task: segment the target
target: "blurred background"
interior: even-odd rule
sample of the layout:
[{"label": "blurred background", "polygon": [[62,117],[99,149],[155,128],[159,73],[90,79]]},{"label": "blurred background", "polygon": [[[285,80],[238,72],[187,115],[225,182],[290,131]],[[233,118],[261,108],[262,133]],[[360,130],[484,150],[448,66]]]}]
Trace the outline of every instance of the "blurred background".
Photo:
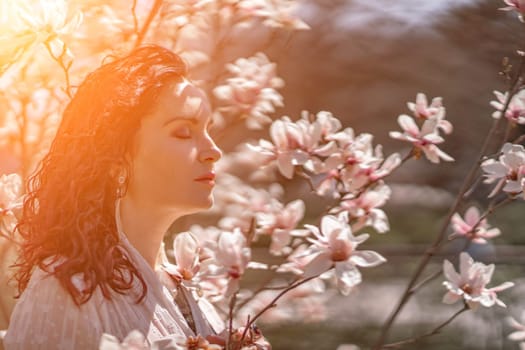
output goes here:
[{"label": "blurred background", "polygon": [[[385,209],[390,219],[391,231],[385,235],[372,235],[366,248],[376,250],[387,257],[389,263],[370,270],[363,269],[364,281],[349,297],[335,295],[329,300],[325,321],[306,323],[304,319],[288,324],[266,324],[262,327],[276,349],[336,349],[338,344],[353,343],[367,349],[378,337],[378,330],[396,304],[423,251],[434,238],[468,169],[474,164],[484,139],[492,123],[490,101],[494,99],[493,90],[506,91],[507,84],[500,74],[504,56],[516,63],[516,51],[525,40],[523,24],[516,20],[514,14],[496,10],[504,5],[503,1],[493,0],[394,0],[303,1],[299,16],[313,28],[309,31],[299,32],[270,48],[270,57],[278,63],[278,73],[285,81],[283,114],[296,119],[303,108],[312,112],[329,110],[357,133],[369,132],[375,135],[374,142],[384,145],[385,153],[408,151],[405,144],[388,138],[388,131],[398,129],[397,115],[408,112],[405,102],[415,100],[416,93],[423,92],[429,97],[441,96],[454,129],[442,148],[455,158],[456,162],[434,165],[425,160],[411,160],[388,180],[394,192]],[[505,339],[512,329],[505,323],[505,315],[511,315],[517,319],[525,308],[522,298],[524,291],[525,236],[523,232],[525,206],[519,202],[503,208],[488,221],[502,230],[502,235],[486,246],[471,245],[469,252],[475,259],[496,263],[493,286],[510,279],[517,285],[501,294],[508,308],[484,308],[462,315],[440,334],[406,349],[517,349],[518,345]],[[441,277],[430,284],[405,307],[389,339],[394,341],[426,332],[444,321],[460,307],[441,304],[441,299],[445,292]],[[464,245],[461,241],[445,248],[427,269],[427,274],[441,269],[443,258],[453,259],[451,254]],[[486,185],[479,187],[469,205],[483,205],[490,188]],[[288,197],[294,197],[294,191],[307,191],[306,184],[292,183],[287,186]],[[306,197],[307,208],[316,208],[317,197]]]},{"label": "blurred background", "polygon": [[[311,30],[287,33],[274,37],[266,51],[271,61],[277,62],[278,75],[287,83],[281,92],[286,106],[279,109],[275,116],[288,115],[295,120],[303,109],[313,113],[326,109],[358,133],[369,132],[375,136],[374,143],[384,145],[385,154],[410,151],[406,144],[388,138],[388,131],[398,129],[397,116],[408,111],[405,102],[414,101],[418,92],[424,92],[429,98],[441,96],[454,130],[442,147],[456,162],[434,165],[424,159],[410,161],[388,180],[394,194],[385,209],[390,219],[391,231],[385,235],[374,234],[362,249],[375,249],[390,261],[371,270],[362,269],[363,281],[348,297],[330,294],[325,308],[310,308],[311,318],[289,318],[285,321],[261,322],[260,326],[276,350],[296,349],[334,350],[341,344],[353,343],[366,350],[377,338],[379,329],[397,302],[421,255],[440,229],[442,222],[467,171],[476,161],[477,154],[492,123],[493,108],[489,104],[494,98],[493,90],[505,91],[508,85],[500,74],[504,56],[515,64],[517,51],[525,41],[525,30],[514,14],[497,10],[505,4],[499,0],[302,0],[298,9],[299,17],[311,26]],[[525,205],[519,202],[503,208],[488,220],[502,231],[502,235],[487,245],[470,245],[469,252],[475,259],[497,264],[492,286],[508,280],[516,283],[515,287],[502,293],[500,298],[508,305],[507,309],[493,307],[463,314],[440,334],[406,349],[517,349],[518,345],[507,340],[507,336],[512,330],[504,320],[509,315],[518,319],[525,306],[521,297],[524,293],[525,235],[521,232],[525,221]],[[439,277],[411,300],[395,324],[389,340],[393,341],[420,334],[433,328],[459,309],[459,305],[448,306],[440,303],[445,290]],[[305,199],[308,211],[305,221],[317,216],[325,205],[318,197],[308,195],[308,186],[301,180],[284,181],[286,202],[300,196]],[[443,258],[451,259],[465,243],[456,242],[446,246],[427,269],[428,275],[441,268]],[[1,173],[17,172],[19,165],[8,151],[0,150]],[[480,186],[469,205],[485,205],[489,186]],[[220,146],[228,152],[239,140],[233,131],[233,137],[222,138]],[[187,218],[173,228],[182,228],[196,218]],[[250,134],[253,139],[269,136],[261,131]],[[3,300],[12,300],[10,293],[3,292]],[[0,321],[0,330],[8,324],[5,318]]]}]

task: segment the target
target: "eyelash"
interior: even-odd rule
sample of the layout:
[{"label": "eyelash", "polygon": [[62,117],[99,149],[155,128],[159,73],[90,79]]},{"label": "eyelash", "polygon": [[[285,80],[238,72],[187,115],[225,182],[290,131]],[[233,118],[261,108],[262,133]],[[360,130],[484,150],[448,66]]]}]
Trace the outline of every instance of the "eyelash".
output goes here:
[{"label": "eyelash", "polygon": [[174,137],[181,139],[187,139],[191,138],[192,134],[191,130],[189,126],[182,126],[177,128],[170,134]]},{"label": "eyelash", "polygon": [[[192,137],[192,131],[190,126],[184,125],[186,126],[182,126],[175,129],[171,132],[171,136],[181,139],[188,139]],[[206,128],[206,132],[209,136],[212,126],[210,123]]]}]

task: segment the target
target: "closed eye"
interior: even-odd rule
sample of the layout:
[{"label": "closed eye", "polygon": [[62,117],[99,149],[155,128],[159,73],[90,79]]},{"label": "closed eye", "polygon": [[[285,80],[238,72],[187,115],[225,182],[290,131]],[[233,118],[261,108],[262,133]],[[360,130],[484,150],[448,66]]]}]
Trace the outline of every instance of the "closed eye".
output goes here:
[{"label": "closed eye", "polygon": [[183,139],[187,139],[192,137],[192,132],[190,126],[186,125],[181,125],[171,131],[170,135],[177,138]]}]

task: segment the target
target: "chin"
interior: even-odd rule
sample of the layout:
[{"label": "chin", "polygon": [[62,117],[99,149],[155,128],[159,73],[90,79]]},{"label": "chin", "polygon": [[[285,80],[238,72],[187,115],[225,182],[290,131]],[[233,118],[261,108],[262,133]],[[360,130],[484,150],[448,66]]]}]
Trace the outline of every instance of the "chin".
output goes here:
[{"label": "chin", "polygon": [[193,214],[210,209],[213,205],[214,203],[213,196],[210,195],[208,198],[202,200],[197,203],[195,202],[188,206],[188,214]]}]

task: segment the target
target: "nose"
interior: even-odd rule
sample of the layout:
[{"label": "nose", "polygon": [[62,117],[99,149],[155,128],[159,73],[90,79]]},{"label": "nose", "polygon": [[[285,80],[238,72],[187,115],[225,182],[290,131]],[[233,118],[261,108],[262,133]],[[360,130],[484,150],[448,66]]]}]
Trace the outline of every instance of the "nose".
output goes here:
[{"label": "nose", "polygon": [[199,160],[204,163],[212,163],[216,162],[220,159],[222,155],[222,151],[220,149],[215,143],[212,138],[208,136],[206,145],[201,151],[199,155]]}]

